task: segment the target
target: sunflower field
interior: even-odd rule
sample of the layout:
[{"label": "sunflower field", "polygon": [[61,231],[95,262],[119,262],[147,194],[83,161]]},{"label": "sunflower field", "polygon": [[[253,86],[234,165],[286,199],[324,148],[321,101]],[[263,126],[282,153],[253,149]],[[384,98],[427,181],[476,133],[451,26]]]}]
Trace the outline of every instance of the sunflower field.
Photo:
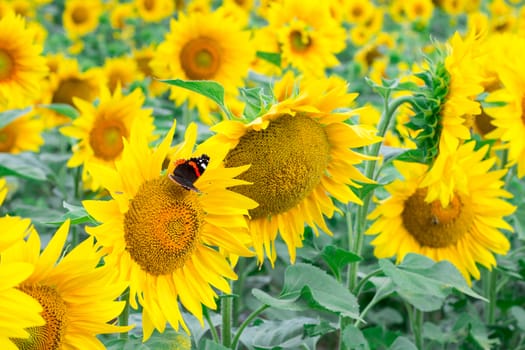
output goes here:
[{"label": "sunflower field", "polygon": [[519,0],[75,0],[1,0],[0,5],[0,350],[108,349],[300,350],[525,350],[525,201],[525,111],[525,1]]}]

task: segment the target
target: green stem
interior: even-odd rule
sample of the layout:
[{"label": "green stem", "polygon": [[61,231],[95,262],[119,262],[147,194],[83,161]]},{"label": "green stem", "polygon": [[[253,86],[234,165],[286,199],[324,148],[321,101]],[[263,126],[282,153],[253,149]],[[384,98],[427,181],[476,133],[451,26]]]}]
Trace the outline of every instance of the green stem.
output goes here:
[{"label": "green stem", "polygon": [[[125,301],[125,306],[123,310],[119,316],[118,321],[119,326],[125,326],[129,325],[130,304],[129,303],[129,288],[127,288],[120,297],[120,300]],[[120,338],[123,339],[127,339],[128,337],[128,332],[123,332],[121,333],[120,334]]]},{"label": "green stem", "polygon": [[486,306],[486,313],[485,316],[487,325],[493,325],[495,322],[495,315],[497,296],[496,287],[497,289],[497,270],[493,268],[491,271],[487,271],[485,275],[484,283],[485,289],[485,295],[488,300],[488,304]]},{"label": "green stem", "polygon": [[423,339],[422,335],[423,321],[423,312],[420,310],[414,308],[414,316],[412,319],[413,323],[412,324],[412,328],[417,349],[422,350],[424,349]]},{"label": "green stem", "polygon": [[232,307],[233,301],[231,296],[223,296],[221,299],[221,303],[222,325],[222,345],[229,348],[231,344],[232,319]]},{"label": "green stem", "polygon": [[364,277],[360,280],[355,289],[355,294],[358,295],[360,294],[361,290],[369,279],[382,273],[382,271],[381,269],[377,269],[369,273]]},{"label": "green stem", "polygon": [[207,323],[210,329],[210,331],[212,335],[213,340],[215,343],[219,343],[220,339],[216,328],[212,321],[211,316],[210,318],[209,312],[207,308],[204,308],[204,313],[203,313]]},{"label": "green stem", "polygon": [[[361,255],[362,248],[364,237],[364,232],[366,224],[366,218],[371,200],[373,195],[373,189],[364,197],[362,206],[358,207],[357,214],[356,228],[353,235],[355,239],[349,241],[350,251],[357,255]],[[391,121],[396,110],[405,103],[413,103],[413,97],[409,96],[403,96],[393,100],[389,105],[387,96],[385,99],[384,108],[378,127],[378,136],[383,137],[388,129]],[[350,265],[349,268],[348,287],[350,291],[354,291],[357,284],[357,278],[359,262],[357,262]],[[377,160],[370,160],[365,165],[364,175],[371,180],[376,178],[374,174]],[[382,143],[378,142],[370,146],[368,155],[375,157],[379,155],[380,148]]]},{"label": "green stem", "polygon": [[231,349],[235,349],[237,348],[240,337],[245,328],[260,314],[270,307],[267,305],[262,305],[248,316],[240,326],[236,333],[234,338],[231,344]]}]

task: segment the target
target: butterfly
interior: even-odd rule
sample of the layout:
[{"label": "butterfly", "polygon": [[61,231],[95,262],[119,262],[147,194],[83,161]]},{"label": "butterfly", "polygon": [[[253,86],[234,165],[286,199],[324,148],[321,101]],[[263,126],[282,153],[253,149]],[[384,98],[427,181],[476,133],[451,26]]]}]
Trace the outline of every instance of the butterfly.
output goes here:
[{"label": "butterfly", "polygon": [[206,169],[210,159],[208,155],[204,154],[199,157],[193,157],[187,160],[185,159],[180,159],[175,162],[175,167],[173,171],[169,176],[171,180],[172,180],[187,190],[192,190],[196,192],[201,192],[194,186],[194,182],[203,174]]}]

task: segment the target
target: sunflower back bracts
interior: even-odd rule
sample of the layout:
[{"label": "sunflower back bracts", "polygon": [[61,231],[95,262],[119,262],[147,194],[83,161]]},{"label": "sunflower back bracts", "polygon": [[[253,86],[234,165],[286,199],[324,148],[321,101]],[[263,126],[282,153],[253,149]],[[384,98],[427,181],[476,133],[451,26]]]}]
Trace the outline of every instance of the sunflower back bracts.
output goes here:
[{"label": "sunflower back bracts", "polygon": [[414,95],[416,101],[411,105],[415,113],[406,125],[410,129],[416,131],[418,135],[412,140],[417,144],[417,149],[408,151],[404,156],[404,160],[415,161],[427,164],[431,164],[437,156],[439,151],[438,147],[442,129],[440,122],[442,107],[449,91],[450,75],[447,71],[444,62],[435,63],[433,70],[428,70],[415,75],[424,82],[424,85],[418,88]]}]

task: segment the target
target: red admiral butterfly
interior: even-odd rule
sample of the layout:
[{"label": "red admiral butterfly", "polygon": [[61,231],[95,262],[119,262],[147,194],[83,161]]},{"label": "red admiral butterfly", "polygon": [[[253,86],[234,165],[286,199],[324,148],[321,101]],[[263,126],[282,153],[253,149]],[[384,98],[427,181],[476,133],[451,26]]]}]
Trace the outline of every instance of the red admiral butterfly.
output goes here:
[{"label": "red admiral butterfly", "polygon": [[204,154],[199,157],[193,157],[188,160],[180,159],[175,162],[175,167],[173,171],[169,176],[172,180],[180,185],[185,189],[200,192],[193,184],[204,172],[206,169],[210,159],[208,155]]}]

